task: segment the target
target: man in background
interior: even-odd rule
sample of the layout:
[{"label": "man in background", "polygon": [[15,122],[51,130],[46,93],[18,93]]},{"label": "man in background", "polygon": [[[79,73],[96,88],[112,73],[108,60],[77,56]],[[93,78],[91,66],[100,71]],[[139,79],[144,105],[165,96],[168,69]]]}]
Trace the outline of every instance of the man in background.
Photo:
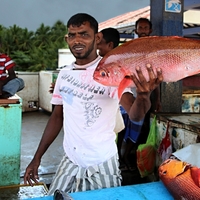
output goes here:
[{"label": "man in background", "polygon": [[97,48],[99,51],[99,55],[103,57],[104,56],[110,51],[119,45],[120,39],[120,35],[117,29],[113,28],[106,28],[100,31],[101,34],[102,32],[102,36],[103,36],[100,42],[97,46]]},{"label": "man in background", "polygon": [[7,55],[2,53],[0,53],[0,99],[5,99],[15,95],[15,93],[23,89],[24,87],[24,81],[20,78],[17,77],[14,70],[15,66],[15,64],[13,60]]},{"label": "man in background", "polygon": [[[120,35],[117,29],[109,27],[110,28],[106,28],[100,31],[101,34],[102,32],[102,38],[99,44],[97,44],[97,48],[99,52],[98,52],[100,56],[104,57],[110,51],[118,46],[120,42]],[[119,108],[116,117],[116,124],[114,130],[115,133],[117,134],[122,131],[125,127],[123,118]],[[121,158],[121,154],[119,154],[120,160]],[[120,152],[120,149],[118,149],[118,152]]]},{"label": "man in background", "polygon": [[152,25],[151,21],[146,18],[140,18],[136,21],[135,26],[135,32],[138,36],[139,38],[141,37],[145,37],[150,36],[150,35],[152,32]]}]

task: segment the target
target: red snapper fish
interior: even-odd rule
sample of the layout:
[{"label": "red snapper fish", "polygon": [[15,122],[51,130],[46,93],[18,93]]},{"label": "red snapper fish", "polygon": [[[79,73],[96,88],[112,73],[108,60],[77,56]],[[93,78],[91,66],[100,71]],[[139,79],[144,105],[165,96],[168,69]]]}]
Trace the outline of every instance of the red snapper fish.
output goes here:
[{"label": "red snapper fish", "polygon": [[132,80],[126,78],[131,76],[133,73],[136,74],[136,67],[140,67],[147,81],[149,78],[148,73],[146,69],[146,65],[150,64],[156,74],[156,68],[161,68],[164,80],[164,82],[175,82],[184,78],[190,76],[200,73],[200,41],[176,36],[151,36],[149,37],[145,37],[134,39],[119,46],[112,50],[102,58],[94,72],[93,76],[94,80],[104,85],[109,86],[117,86],[119,90],[119,95],[120,97],[123,91],[126,87],[133,87],[135,86]]},{"label": "red snapper fish", "polygon": [[200,198],[200,168],[194,167],[192,166],[188,163],[175,159],[167,159],[160,165],[158,170],[160,179],[168,190],[176,200],[199,200]]}]

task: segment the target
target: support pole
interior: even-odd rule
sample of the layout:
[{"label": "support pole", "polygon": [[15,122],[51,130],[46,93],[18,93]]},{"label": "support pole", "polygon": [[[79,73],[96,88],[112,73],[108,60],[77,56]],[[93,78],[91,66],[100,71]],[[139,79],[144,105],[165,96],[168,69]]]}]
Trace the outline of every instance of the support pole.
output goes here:
[{"label": "support pole", "polygon": [[[183,4],[184,0],[150,0],[150,7],[151,11],[150,14],[150,18],[152,23],[153,33],[152,35],[163,36],[182,36],[183,34],[183,8],[184,8]],[[162,112],[177,113],[181,113],[182,103],[182,81],[177,81],[179,82],[172,83],[166,84],[168,83],[161,83],[161,96]]]}]

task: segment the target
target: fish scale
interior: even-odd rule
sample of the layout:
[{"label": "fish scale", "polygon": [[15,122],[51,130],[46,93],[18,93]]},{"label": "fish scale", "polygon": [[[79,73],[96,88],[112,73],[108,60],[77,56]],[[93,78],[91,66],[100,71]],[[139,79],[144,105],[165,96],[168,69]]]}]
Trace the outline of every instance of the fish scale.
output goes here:
[{"label": "fish scale", "polygon": [[181,197],[186,199],[189,200],[199,200],[200,198],[200,188],[196,185],[192,179],[191,175],[190,174],[190,169],[187,170],[187,171],[180,175],[175,178],[168,183],[168,184],[163,180],[164,185],[166,185],[166,186],[169,191],[169,192],[173,194],[173,196],[176,200],[181,199]]},{"label": "fish scale", "polygon": [[172,195],[176,200],[180,200],[184,199],[191,200],[199,200],[200,198],[200,189],[199,185],[200,181],[200,169],[196,167],[192,167],[189,163],[183,162],[179,160],[173,159],[167,159],[160,165],[158,170],[159,172],[159,176],[161,180]]},{"label": "fish scale", "polygon": [[96,81],[104,85],[111,86],[118,86],[123,87],[124,90],[127,87],[133,87],[135,86],[133,82],[126,82],[126,85],[120,85],[127,76],[131,76],[133,73],[136,74],[136,67],[140,67],[147,81],[149,79],[147,70],[145,66],[150,63],[155,73],[157,67],[161,68],[164,82],[175,82],[180,80],[186,77],[194,75],[200,73],[200,41],[176,36],[151,36],[149,37],[145,37],[134,39],[121,45],[116,48],[112,50],[102,58],[94,72],[93,77]]}]

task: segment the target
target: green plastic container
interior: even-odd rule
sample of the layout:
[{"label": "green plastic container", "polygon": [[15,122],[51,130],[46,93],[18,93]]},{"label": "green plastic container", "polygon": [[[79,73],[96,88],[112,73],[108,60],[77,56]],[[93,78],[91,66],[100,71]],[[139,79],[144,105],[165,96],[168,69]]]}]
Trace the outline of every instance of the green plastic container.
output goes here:
[{"label": "green plastic container", "polygon": [[19,97],[19,101],[17,103],[7,104],[0,104],[0,186],[14,185],[20,183],[20,165],[21,143],[21,133],[22,111],[22,102],[20,98]]}]

